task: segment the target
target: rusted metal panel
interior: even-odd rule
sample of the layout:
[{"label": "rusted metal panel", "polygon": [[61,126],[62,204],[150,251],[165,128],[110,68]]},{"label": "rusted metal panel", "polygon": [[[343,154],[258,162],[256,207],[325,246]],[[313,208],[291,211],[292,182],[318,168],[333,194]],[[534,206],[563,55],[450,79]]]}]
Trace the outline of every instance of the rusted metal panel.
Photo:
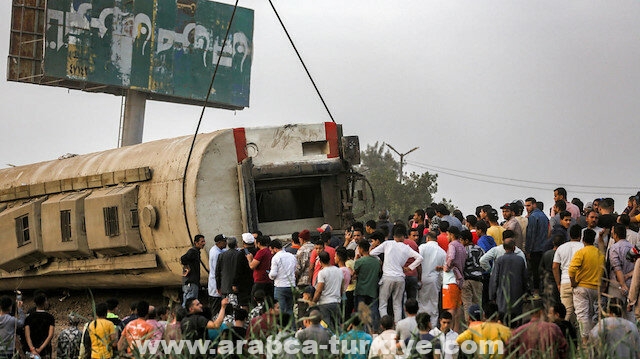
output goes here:
[{"label": "rusted metal panel", "polygon": [[41,65],[43,56],[44,26],[45,22],[44,10],[45,0],[13,0],[12,7],[10,39],[8,70],[7,74],[9,80],[28,82],[38,81],[41,77],[42,73]]}]

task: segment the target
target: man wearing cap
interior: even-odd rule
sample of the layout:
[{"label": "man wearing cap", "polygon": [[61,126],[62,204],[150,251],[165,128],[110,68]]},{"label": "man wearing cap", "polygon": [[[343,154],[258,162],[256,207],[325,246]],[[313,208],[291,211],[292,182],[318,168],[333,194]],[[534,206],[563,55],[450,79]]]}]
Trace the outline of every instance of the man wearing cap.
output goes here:
[{"label": "man wearing cap", "polygon": [[332,234],[332,227],[328,224],[326,223],[316,229],[321,235],[324,234],[327,236],[330,236],[330,241],[329,239],[328,245],[333,248],[336,248],[341,244],[340,239]]},{"label": "man wearing cap", "polygon": [[467,326],[468,327],[470,327],[482,323],[481,318],[482,320],[482,311],[479,305],[480,304],[472,304],[468,309],[467,314],[469,322]]},{"label": "man wearing cap", "polygon": [[515,213],[516,207],[517,205],[513,203],[506,203],[501,207],[503,216],[506,222],[502,225],[505,230],[512,230],[514,233],[514,239],[517,247],[524,251],[524,238],[522,235],[522,230],[520,224],[516,218]]},{"label": "man wearing cap", "polygon": [[237,250],[237,238],[228,236],[227,241],[228,250],[219,254],[215,271],[216,285],[218,290],[222,296],[226,296],[230,294],[236,294],[239,306],[244,306],[248,308],[251,290],[253,284],[252,273],[247,260],[243,252]]},{"label": "man wearing cap", "polygon": [[254,257],[255,256],[258,250],[255,245],[256,238],[253,234],[249,233],[243,233],[242,235],[242,239],[243,247],[245,254],[251,253]]},{"label": "man wearing cap", "polygon": [[222,296],[217,288],[216,279],[215,275],[216,271],[218,256],[226,250],[227,241],[226,237],[222,234],[217,234],[214,239],[215,243],[210,250],[209,255],[209,271],[208,292],[210,299],[210,306],[213,314],[219,312]]},{"label": "man wearing cap", "polygon": [[268,275],[274,282],[274,297],[280,304],[281,312],[293,315],[293,288],[296,284],[295,277],[295,270],[297,262],[296,257],[292,254],[282,250],[282,243],[277,239],[268,244],[273,255],[271,262],[271,267]]},{"label": "man wearing cap", "polygon": [[198,298],[200,281],[200,250],[206,245],[205,237],[198,233],[194,238],[193,246],[180,258],[180,261],[183,266],[183,276],[182,280],[183,300],[182,305],[184,306],[188,298]]}]

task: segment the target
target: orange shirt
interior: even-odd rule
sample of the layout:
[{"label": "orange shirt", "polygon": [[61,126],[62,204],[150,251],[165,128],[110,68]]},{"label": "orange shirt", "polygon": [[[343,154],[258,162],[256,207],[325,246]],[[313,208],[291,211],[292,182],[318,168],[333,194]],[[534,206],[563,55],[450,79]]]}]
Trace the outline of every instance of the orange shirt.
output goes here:
[{"label": "orange shirt", "polygon": [[132,348],[135,347],[135,341],[138,340],[142,341],[146,340],[150,340],[153,332],[154,328],[151,324],[147,323],[143,318],[137,318],[126,325],[121,335],[124,336],[128,343],[127,352],[132,354]]},{"label": "orange shirt", "polygon": [[448,233],[446,232],[441,232],[437,237],[437,242],[440,247],[446,252],[448,249],[449,244]]}]

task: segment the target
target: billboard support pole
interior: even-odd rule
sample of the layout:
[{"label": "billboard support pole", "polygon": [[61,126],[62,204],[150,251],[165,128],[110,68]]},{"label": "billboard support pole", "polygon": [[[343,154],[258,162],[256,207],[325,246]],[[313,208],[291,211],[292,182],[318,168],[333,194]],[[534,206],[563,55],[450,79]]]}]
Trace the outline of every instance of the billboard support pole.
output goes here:
[{"label": "billboard support pole", "polygon": [[144,124],[144,120],[146,100],[146,94],[138,91],[129,89],[126,93],[124,113],[120,136],[121,140],[119,144],[119,147],[127,146],[142,143],[142,139]]}]

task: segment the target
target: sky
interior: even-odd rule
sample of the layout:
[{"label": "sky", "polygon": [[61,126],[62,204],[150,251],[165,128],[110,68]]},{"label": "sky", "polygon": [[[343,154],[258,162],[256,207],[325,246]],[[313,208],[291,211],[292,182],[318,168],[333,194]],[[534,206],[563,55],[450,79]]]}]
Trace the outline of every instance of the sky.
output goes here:
[{"label": "sky", "polygon": [[[635,159],[640,132],[636,126],[640,103],[640,1],[563,1],[497,0],[491,1],[273,0],[276,7],[336,121],[341,124],[346,135],[359,135],[361,145],[387,142],[403,153],[418,145],[419,149],[406,156],[405,171],[438,173],[437,199],[448,198],[466,214],[472,214],[478,204],[491,204],[496,208],[507,202],[532,196],[549,208],[553,200],[553,188],[564,185],[570,198],[579,197],[585,203],[599,197],[614,197],[617,211],[623,210],[628,197],[640,189],[638,163]],[[84,154],[117,147],[121,97],[12,82],[0,80],[0,134],[0,168],[54,159],[66,153]],[[313,89],[267,0],[242,0],[238,5],[255,10],[250,107],[240,111],[206,109],[200,133],[218,129],[332,121]],[[195,131],[201,109],[195,106],[147,101],[143,141],[189,135]],[[0,53],[8,55],[11,1],[1,1],[0,6]],[[390,214],[404,219],[408,214]]]}]

